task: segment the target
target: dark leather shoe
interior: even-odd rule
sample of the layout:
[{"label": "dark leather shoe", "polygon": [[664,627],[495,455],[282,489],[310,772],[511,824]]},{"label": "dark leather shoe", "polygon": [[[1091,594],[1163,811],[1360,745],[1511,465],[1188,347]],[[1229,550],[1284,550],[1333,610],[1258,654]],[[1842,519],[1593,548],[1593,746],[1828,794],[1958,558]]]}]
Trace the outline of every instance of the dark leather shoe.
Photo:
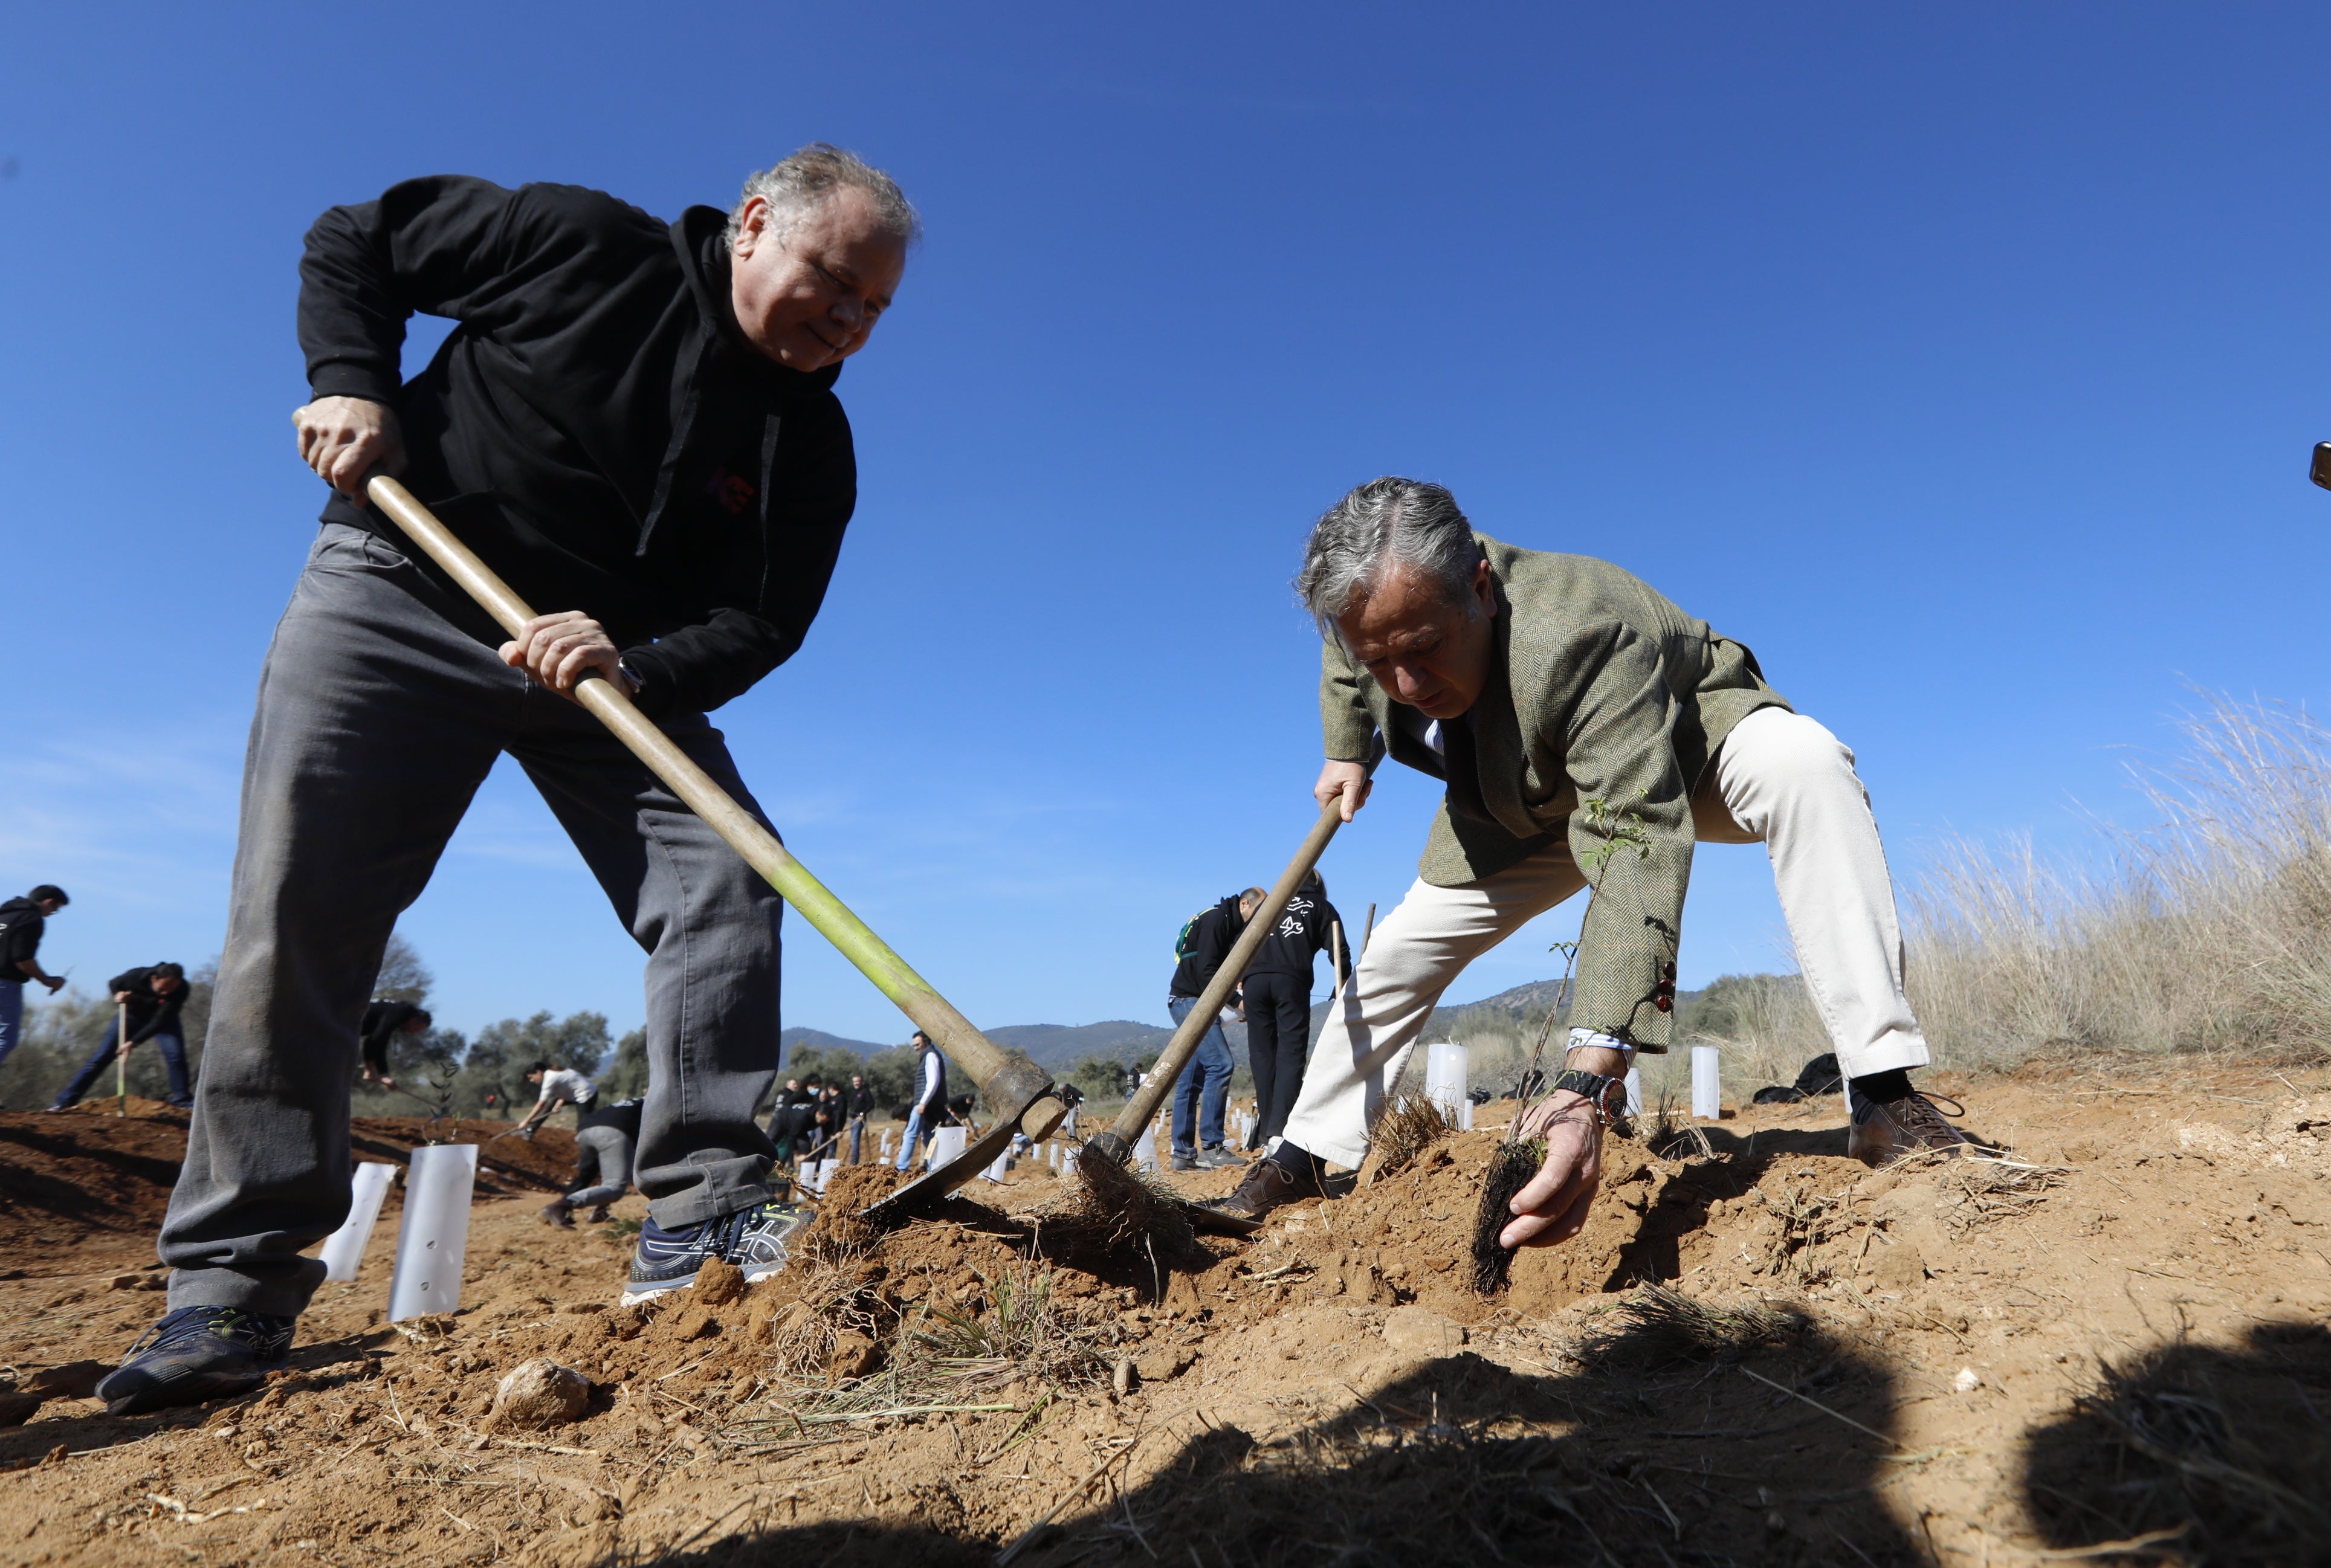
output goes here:
[{"label": "dark leather shoe", "polygon": [[1300,1177],[1271,1158],[1254,1162],[1237,1188],[1229,1196],[1201,1206],[1229,1217],[1244,1220],[1258,1220],[1277,1207],[1316,1192],[1317,1183]]},{"label": "dark leather shoe", "polygon": [[1881,1167],[1915,1155],[1937,1154],[1950,1159],[1982,1147],[1952,1125],[1930,1098],[1915,1092],[1890,1101],[1863,1101],[1855,1106],[1849,1140],[1849,1155],[1873,1167]]},{"label": "dark leather shoe", "polygon": [[573,1229],[572,1204],[563,1196],[538,1210],[538,1218],[545,1223],[559,1228]]}]

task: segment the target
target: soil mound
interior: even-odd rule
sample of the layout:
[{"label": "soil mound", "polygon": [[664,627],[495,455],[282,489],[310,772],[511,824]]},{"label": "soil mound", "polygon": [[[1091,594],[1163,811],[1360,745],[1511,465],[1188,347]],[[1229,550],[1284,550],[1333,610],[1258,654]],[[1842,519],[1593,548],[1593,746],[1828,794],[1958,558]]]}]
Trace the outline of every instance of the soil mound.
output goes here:
[{"label": "soil mound", "polygon": [[[59,1113],[0,1113],[0,1250],[13,1278],[71,1274],[152,1261],[153,1243],[186,1155],[187,1113],[161,1102],[131,1098],[128,1117],[117,1117],[112,1099]],[[531,1142],[509,1136],[509,1123],[471,1120],[432,1126],[424,1117],[359,1118],[351,1128],[355,1158],[405,1164],[412,1149],[435,1133],[442,1141],[480,1145],[480,1194],[484,1197],[562,1190],[574,1167],[574,1136],[563,1127],[544,1127]],[[390,1212],[402,1202],[393,1190]]]}]

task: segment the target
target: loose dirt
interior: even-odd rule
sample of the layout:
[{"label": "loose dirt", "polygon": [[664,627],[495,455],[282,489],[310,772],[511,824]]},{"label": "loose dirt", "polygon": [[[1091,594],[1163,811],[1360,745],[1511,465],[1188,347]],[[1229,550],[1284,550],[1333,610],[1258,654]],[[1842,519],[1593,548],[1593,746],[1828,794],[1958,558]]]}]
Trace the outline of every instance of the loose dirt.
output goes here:
[{"label": "loose dirt", "polygon": [[[395,1228],[381,1227],[359,1279],[324,1288],[287,1372],[241,1402],[119,1421],[61,1392],[1,1436],[0,1563],[1934,1563],[1955,1561],[2324,1562],[2331,1552],[2331,1074],[2089,1065],[1959,1080],[1930,1074],[2013,1159],[1872,1173],[1846,1159],[1839,1101],[1748,1108],[1692,1137],[1608,1139],[1603,1199],[1580,1238],[1518,1258],[1508,1290],[1485,1299],[1466,1283],[1478,1176],[1511,1107],[1492,1107],[1384,1181],[1334,1183],[1245,1241],[1094,1255],[1067,1219],[1071,1187],[1035,1161],[966,1193],[941,1219],[871,1239],[836,1221],[890,1185],[879,1169],[847,1171],[785,1274],[750,1288],[728,1269],[647,1307],[614,1307],[641,1201],[626,1199],[614,1225],[552,1231],[532,1215],[572,1152],[561,1133],[495,1144],[459,1315],[384,1325]],[[110,1363],[157,1312],[149,1237],[184,1142],[175,1119],[0,1116],[1,1370],[24,1390],[75,1386],[74,1362]],[[501,1379],[546,1356],[589,1381],[579,1417],[538,1428],[492,1406]],[[358,1158],[402,1156],[419,1123],[362,1125]],[[1174,1180],[1193,1196],[1228,1190],[1234,1172]]]}]

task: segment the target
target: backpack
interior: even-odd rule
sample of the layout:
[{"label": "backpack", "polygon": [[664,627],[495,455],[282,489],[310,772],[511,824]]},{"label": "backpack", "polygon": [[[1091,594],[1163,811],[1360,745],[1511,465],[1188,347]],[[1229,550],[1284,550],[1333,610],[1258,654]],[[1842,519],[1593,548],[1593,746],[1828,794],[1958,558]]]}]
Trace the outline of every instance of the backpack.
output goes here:
[{"label": "backpack", "polygon": [[1174,946],[1174,955],[1177,963],[1187,958],[1195,927],[1202,918],[1216,906],[1210,906],[1192,915],[1181,927]]},{"label": "backpack", "polygon": [[1232,894],[1195,912],[1181,927],[1175,944],[1174,955],[1177,963],[1188,957],[1195,927],[1200,920],[1222,904],[1235,900],[1240,895]]}]

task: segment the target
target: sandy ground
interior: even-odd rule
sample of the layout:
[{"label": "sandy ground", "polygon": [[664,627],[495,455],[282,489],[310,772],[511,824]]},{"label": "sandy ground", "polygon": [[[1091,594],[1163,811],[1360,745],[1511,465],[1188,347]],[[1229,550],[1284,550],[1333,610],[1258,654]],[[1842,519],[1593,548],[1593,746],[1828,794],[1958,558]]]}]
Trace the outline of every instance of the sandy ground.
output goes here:
[{"label": "sandy ground", "polygon": [[[385,1215],[360,1278],[320,1294],[288,1372],[233,1404],[115,1421],[71,1392],[157,1315],[149,1237],[183,1136],[168,1117],[0,1116],[0,1369],[22,1389],[64,1388],[1,1435],[0,1563],[1589,1563],[2331,1562],[2331,1070],[2180,1065],[1936,1079],[2016,1161],[1870,1173],[1846,1159],[1839,1102],[1748,1108],[1692,1140],[1612,1139],[1597,1216],[1570,1246],[1522,1254],[1503,1293],[1485,1299],[1468,1282],[1479,1179],[1509,1107],[1431,1146],[1404,1170],[1287,1210],[1250,1242],[1110,1244],[1077,1219],[1068,1185],[1031,1163],[934,1221],[873,1241],[826,1225],[786,1277],[747,1289],[722,1279],[646,1310],[616,1308],[636,1197],[606,1227],[554,1232],[533,1216],[568,1146],[495,1145],[497,1193],[480,1193],[458,1316],[384,1325],[396,1214]],[[539,1429],[490,1414],[501,1376],[546,1355],[589,1380],[578,1418]],[[417,1123],[360,1127],[375,1149],[408,1147]],[[1176,1180],[1194,1193],[1232,1184],[1214,1174]]]}]

